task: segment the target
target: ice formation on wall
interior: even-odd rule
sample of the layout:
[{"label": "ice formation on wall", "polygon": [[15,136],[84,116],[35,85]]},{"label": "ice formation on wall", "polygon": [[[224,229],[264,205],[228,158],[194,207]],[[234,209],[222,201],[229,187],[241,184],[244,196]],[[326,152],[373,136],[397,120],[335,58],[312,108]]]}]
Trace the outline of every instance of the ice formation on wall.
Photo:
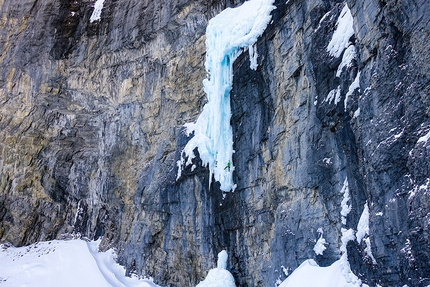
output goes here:
[{"label": "ice formation on wall", "polygon": [[220,184],[222,191],[228,192],[235,189],[233,178],[234,165],[232,159],[233,151],[233,141],[232,128],[230,124],[231,115],[230,100],[230,92],[233,80],[233,64],[236,58],[242,53],[243,49],[250,49],[251,57],[251,68],[256,69],[257,52],[253,46],[257,39],[264,31],[271,19],[271,11],[275,8],[272,4],[275,0],[253,0],[243,3],[240,7],[226,9],[209,21],[206,33],[206,58],[205,67],[209,77],[203,81],[204,89],[207,95],[208,102],[204,107],[202,112],[195,123],[185,124],[188,136],[194,133],[193,137],[182,150],[181,159],[178,163],[178,179],[181,175],[182,169],[192,164],[192,160],[195,156],[194,151],[197,147],[201,159],[204,166],[208,166],[210,171],[210,182],[213,176]]},{"label": "ice formation on wall", "polygon": [[376,260],[373,255],[371,249],[371,244],[369,236],[369,230],[370,232],[369,223],[369,210],[367,202],[366,202],[364,206],[362,214],[360,218],[357,226],[356,239],[358,243],[364,242],[366,246],[365,251],[368,257],[372,260],[373,264],[377,264]]},{"label": "ice formation on wall", "polygon": [[323,237],[323,229],[320,227],[317,232],[321,235],[320,236],[315,245],[313,249],[316,255],[323,255],[323,253],[326,249],[326,246],[325,246],[327,243],[325,239]]},{"label": "ice formation on wall", "polygon": [[95,3],[93,12],[90,18],[90,23],[101,19],[101,12],[103,8],[103,5],[105,0],[97,0]]},{"label": "ice formation on wall", "polygon": [[349,41],[350,37],[354,34],[353,23],[353,18],[351,13],[347,4],[346,3],[339,16],[336,29],[333,34],[332,38],[327,47],[327,51],[332,55],[330,56],[339,57],[345,48],[349,46]]},{"label": "ice formation on wall", "polygon": [[226,251],[224,250],[218,254],[217,268],[211,269],[208,274],[204,281],[200,282],[196,287],[236,287],[234,279],[231,273],[227,269],[226,271],[227,265],[228,255]]},{"label": "ice formation on wall", "polygon": [[348,201],[350,200],[350,195],[347,178],[346,178],[343,184],[343,186],[340,192],[343,194],[343,199],[341,203],[341,208],[342,206],[341,212],[342,220],[342,224],[346,225],[346,218],[349,213],[351,210],[351,205],[348,205]]}]

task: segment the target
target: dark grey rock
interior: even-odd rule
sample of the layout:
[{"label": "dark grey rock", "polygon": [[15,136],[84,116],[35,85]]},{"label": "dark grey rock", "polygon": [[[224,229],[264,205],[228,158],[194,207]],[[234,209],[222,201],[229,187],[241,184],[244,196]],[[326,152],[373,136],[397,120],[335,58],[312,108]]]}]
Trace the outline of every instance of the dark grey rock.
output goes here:
[{"label": "dark grey rock", "polygon": [[[340,258],[341,228],[356,228],[366,201],[370,212],[370,241],[376,266],[365,251],[365,243],[348,242],[348,257],[353,271],[369,286],[430,286],[430,220],[429,141],[420,140],[430,132],[430,64],[429,49],[430,5],[424,0],[399,1],[347,0],[354,19],[354,34],[350,39],[359,56],[337,78],[335,74],[343,56],[331,58],[326,49],[336,27],[337,18],[345,3],[341,1],[276,1],[273,20],[257,43],[259,68],[251,71],[246,51],[237,60],[234,67],[234,84],[231,94],[236,192],[222,195],[217,183],[209,184],[209,173],[197,157],[195,170],[187,168],[177,181],[177,161],[187,141],[182,125],[196,119],[206,101],[201,82],[204,78],[205,30],[208,20],[225,8],[239,5],[242,1],[106,1],[100,21],[89,22],[93,1],[61,1],[5,0],[0,3],[0,213],[0,241],[24,246],[37,241],[80,236],[92,239],[102,237],[102,249],[117,248],[119,262],[131,273],[152,277],[162,286],[193,286],[204,278],[209,269],[215,267],[216,256],[223,248],[229,252],[229,267],[239,286],[273,286],[305,260],[313,257],[321,266],[328,266]],[[341,217],[342,186],[347,177],[349,186],[351,210],[344,226]],[[315,255],[313,247],[320,234],[320,227],[327,242],[323,255]],[[349,96],[346,109],[344,103],[347,91],[359,72],[361,86]],[[339,103],[324,101],[329,92],[340,86]]]}]

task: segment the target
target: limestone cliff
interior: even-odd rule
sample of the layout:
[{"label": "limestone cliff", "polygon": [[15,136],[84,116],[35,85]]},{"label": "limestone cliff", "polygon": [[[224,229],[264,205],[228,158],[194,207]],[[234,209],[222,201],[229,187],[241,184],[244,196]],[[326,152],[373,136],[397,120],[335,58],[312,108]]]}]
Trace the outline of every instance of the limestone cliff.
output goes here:
[{"label": "limestone cliff", "polygon": [[[176,163],[187,140],[182,125],[196,120],[206,100],[203,90],[206,27],[209,19],[227,7],[239,5],[242,1],[212,0],[199,1],[181,0],[106,0],[99,21],[89,22],[95,1],[85,0],[0,0],[0,239],[18,245],[25,245],[36,241],[81,236],[92,239],[102,236],[104,248],[117,248],[120,261],[130,273],[153,277],[162,286],[194,286],[214,265],[216,254],[224,248],[228,251],[230,268],[238,286],[273,286],[277,280],[286,278],[283,269],[291,271],[307,258],[315,258],[320,265],[329,265],[340,257],[341,231],[343,227],[356,229],[366,202],[369,209],[369,236],[373,261],[364,242],[350,241],[347,247],[352,270],[369,286],[430,286],[430,172],[429,165],[430,135],[430,3],[425,0],[393,1],[370,0],[356,1],[298,0],[276,1],[273,20],[257,43],[259,68],[250,70],[247,52],[237,58],[231,95],[236,191],[223,195],[216,182],[209,188],[208,170],[197,163],[198,169],[186,169],[178,181]],[[347,3],[353,19],[353,35],[346,40],[356,55],[342,68],[347,47],[334,56],[327,50],[337,26],[337,21]],[[343,225],[341,213],[345,178],[348,183],[351,209]],[[320,235],[322,229],[328,247],[321,256],[312,249]]]}]

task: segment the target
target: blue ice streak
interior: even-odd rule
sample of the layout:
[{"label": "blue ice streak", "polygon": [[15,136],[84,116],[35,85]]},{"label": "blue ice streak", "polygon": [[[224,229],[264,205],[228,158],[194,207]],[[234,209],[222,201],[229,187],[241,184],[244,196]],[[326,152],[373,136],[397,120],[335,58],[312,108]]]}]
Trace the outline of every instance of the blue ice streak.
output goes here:
[{"label": "blue ice streak", "polygon": [[178,162],[178,180],[182,171],[186,166],[192,165],[192,160],[195,156],[194,149],[198,149],[203,165],[209,167],[210,173],[210,185],[213,176],[215,180],[219,182],[221,190],[225,192],[234,191],[236,186],[233,181],[233,173],[234,169],[233,160],[233,141],[232,128],[230,124],[231,117],[230,96],[233,80],[233,63],[244,49],[249,49],[251,57],[251,68],[256,69],[256,50],[254,45],[258,38],[263,33],[271,19],[271,11],[275,8],[273,4],[274,0],[251,0],[235,8],[228,8],[209,21],[206,33],[206,58],[205,67],[209,77],[203,81],[204,90],[209,101],[204,107],[202,112],[195,123],[185,124],[188,135],[194,133],[193,137],[184,148],[181,154],[181,158]]}]

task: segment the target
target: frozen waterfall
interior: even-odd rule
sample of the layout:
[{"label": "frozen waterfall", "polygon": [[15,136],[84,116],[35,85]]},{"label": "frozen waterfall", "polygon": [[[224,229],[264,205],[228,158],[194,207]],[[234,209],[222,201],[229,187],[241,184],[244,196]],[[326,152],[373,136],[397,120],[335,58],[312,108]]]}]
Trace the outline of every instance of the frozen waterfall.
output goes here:
[{"label": "frozen waterfall", "polygon": [[233,152],[233,141],[232,128],[230,124],[231,115],[230,100],[230,93],[233,81],[233,63],[243,50],[250,49],[255,56],[251,58],[251,68],[256,69],[256,53],[253,46],[257,39],[264,31],[271,19],[271,11],[275,8],[273,4],[274,0],[253,0],[243,3],[240,7],[226,9],[210,20],[206,32],[206,58],[205,67],[209,77],[203,81],[204,89],[207,95],[208,102],[204,107],[202,112],[195,123],[186,124],[187,135],[194,134],[193,138],[187,143],[181,154],[181,158],[178,162],[178,179],[181,175],[181,171],[187,166],[192,165],[192,160],[195,156],[194,149],[198,149],[203,165],[208,166],[210,171],[210,184],[213,176],[220,184],[222,191],[228,192],[235,189],[233,178],[234,165],[232,160]]}]

